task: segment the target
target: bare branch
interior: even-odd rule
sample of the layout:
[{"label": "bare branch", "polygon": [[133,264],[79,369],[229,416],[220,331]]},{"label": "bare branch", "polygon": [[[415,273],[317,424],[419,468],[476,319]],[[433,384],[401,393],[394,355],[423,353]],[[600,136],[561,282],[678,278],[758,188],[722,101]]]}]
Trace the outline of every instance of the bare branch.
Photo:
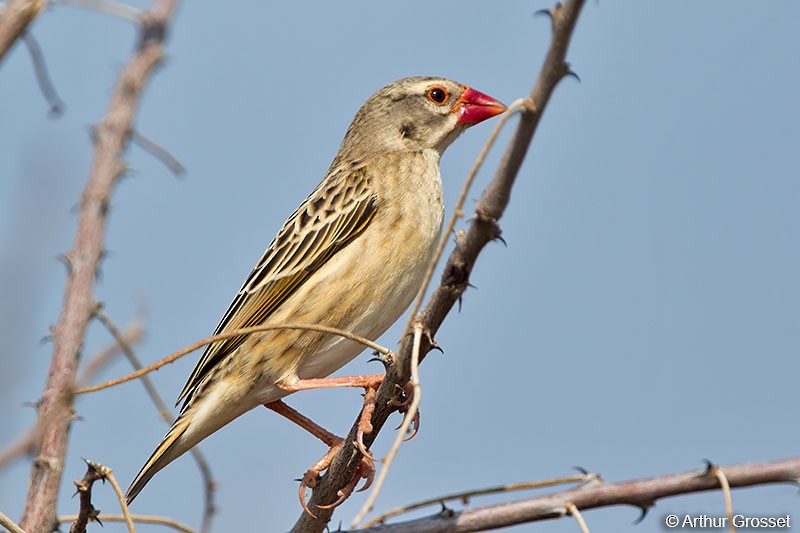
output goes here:
[{"label": "bare branch", "polygon": [[200,340],[140,370],[119,378],[96,385],[75,390],[74,394],[79,395],[98,391],[136,379],[160,368],[208,344],[226,339],[258,332],[274,330],[293,329],[315,331],[337,335],[361,344],[372,349],[381,354],[388,355],[393,354],[390,350],[370,340],[350,332],[336,328],[314,324],[292,323],[265,324],[232,330],[228,332],[211,336]]},{"label": "bare branch", "polygon": [[[201,532],[205,533],[210,531],[212,518],[215,511],[214,494],[216,485],[212,476],[210,466],[199,447],[195,446],[190,451],[200,471],[203,483],[204,499],[204,509],[201,528]],[[134,369],[141,370],[143,366],[131,347],[126,342],[118,328],[102,310],[98,303],[95,315],[117,341]],[[148,395],[156,407],[161,418],[168,424],[172,423],[173,416],[169,408],[148,376],[142,376],[141,381]],[[125,512],[127,512],[127,505],[125,501]]]},{"label": "bare branch", "polygon": [[565,507],[568,514],[572,515],[575,519],[582,533],[590,533],[586,523],[576,505],[572,502],[568,502]]},{"label": "bare branch", "polygon": [[63,102],[58,95],[50,78],[45,61],[44,56],[38,43],[31,33],[27,31],[23,33],[22,38],[31,57],[37,81],[41,91],[50,107],[49,113],[52,118],[61,115],[65,106]]},{"label": "bare branch", "polygon": [[432,505],[441,505],[449,501],[460,501],[465,503],[475,496],[485,495],[548,487],[561,484],[576,483],[586,483],[593,480],[598,476],[592,474],[583,474],[575,476],[539,481],[509,484],[480,489],[469,490],[440,496],[401,506],[381,514],[361,526],[365,528],[385,523],[387,519],[401,514]]},{"label": "bare branch", "polygon": [[109,468],[103,467],[106,478],[112,486],[121,508],[124,521],[128,529],[129,533],[135,533],[135,527],[129,511],[126,498],[111,469]]},{"label": "bare branch", "polygon": [[7,516],[4,513],[0,512],[0,525],[6,528],[9,533],[27,533],[22,529]]},{"label": "bare branch", "polygon": [[[125,166],[120,158],[127,146],[140,96],[150,76],[163,57],[162,45],[170,18],[176,7],[176,0],[156,0],[151,10],[142,17],[139,43],[131,58],[122,71],[106,115],[96,130],[96,144],[92,169],[81,198],[77,233],[73,250],[67,254],[70,264],[61,314],[54,330],[54,350],[48,377],[39,407],[39,427],[42,435],[37,456],[32,465],[27,499],[21,527],[33,531],[45,531],[56,522],[56,500],[62,476],[72,418],[73,386],[86,329],[94,307],[94,280],[101,258],[111,192]],[[19,14],[7,6],[0,24],[0,39],[8,39],[4,28]],[[0,56],[4,48],[0,40]],[[15,0],[14,5],[26,3]],[[30,2],[40,7],[41,2]]]},{"label": "bare branch", "polygon": [[718,480],[723,493],[726,511],[726,515],[728,519],[728,524],[730,529],[730,533],[736,533],[733,517],[733,508],[730,488],[731,488],[726,475],[722,469],[715,465],[708,463],[708,471],[715,476]]},{"label": "bare branch", "polygon": [[[174,529],[183,533],[196,533],[196,531],[190,527],[175,520],[165,517],[145,515],[140,515],[132,514],[131,517],[134,523],[140,523],[162,525]],[[106,522],[124,522],[126,518],[122,515],[112,515],[104,514],[102,520]],[[65,523],[74,521],[78,515],[64,515],[58,517],[59,523]],[[21,533],[25,533],[21,529]]]},{"label": "bare branch", "polygon": [[14,42],[24,34],[27,28],[46,4],[46,0],[8,0],[2,7],[2,11],[0,11],[0,64]]},{"label": "bare branch", "polygon": [[[569,0],[562,6],[558,3],[551,11],[553,30],[550,46],[540,74],[530,96],[531,104],[522,111],[520,121],[493,179],[479,200],[474,218],[445,265],[441,283],[418,318],[430,335],[434,336],[444,319],[468,286],[469,275],[480,252],[487,243],[501,236],[497,222],[502,216],[507,205],[511,189],[541,116],[555,87],[570,71],[565,59],[568,45],[584,0]],[[359,427],[355,422],[339,452],[333,460],[327,473],[317,485],[308,504],[312,509],[335,499],[336,493],[352,479],[358,467],[361,455],[353,444]],[[396,400],[398,386],[409,380],[412,348],[411,335],[405,335],[394,364],[387,369],[387,375],[378,392],[377,406],[372,418],[373,432],[365,437],[365,445],[370,446],[394,409],[391,402]],[[322,532],[332,515],[332,511],[321,509],[316,519],[303,512],[293,527],[294,532]],[[431,348],[430,339],[423,338],[420,360]]]},{"label": "bare branch", "polygon": [[[569,514],[570,504],[583,511],[616,505],[629,505],[645,510],[649,509],[657,500],[673,496],[720,489],[720,483],[716,474],[709,467],[693,471],[657,477],[614,483],[609,483],[598,480],[576,488],[534,498],[461,511],[446,510],[434,516],[395,524],[351,531],[350,533],[454,533],[470,531],[482,531],[548,519],[561,518]],[[737,488],[775,483],[800,483],[800,457],[780,461],[716,467],[723,471],[731,487]]]},{"label": "bare branch", "polygon": [[86,533],[86,527],[90,521],[98,521],[99,510],[95,509],[92,503],[92,490],[94,482],[98,480],[105,481],[106,477],[102,466],[85,459],[87,466],[87,471],[83,478],[78,480],[74,481],[79,497],[80,505],[79,512],[75,520],[70,527],[70,533]]},{"label": "bare branch", "polygon": [[132,141],[164,164],[174,175],[179,176],[185,173],[186,170],[182,163],[165,149],[154,141],[146,137],[134,129],[132,136]]},{"label": "bare branch", "polygon": [[83,8],[103,14],[136,23],[140,23],[143,13],[140,9],[119,2],[115,2],[111,0],[61,0],[61,3]]}]

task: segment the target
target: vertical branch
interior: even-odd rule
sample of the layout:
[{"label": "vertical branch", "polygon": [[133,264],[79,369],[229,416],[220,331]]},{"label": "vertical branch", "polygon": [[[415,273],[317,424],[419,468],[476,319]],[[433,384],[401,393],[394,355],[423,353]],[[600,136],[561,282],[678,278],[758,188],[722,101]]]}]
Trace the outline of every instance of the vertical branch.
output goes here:
[{"label": "vertical branch", "polygon": [[40,445],[32,465],[27,499],[21,526],[28,531],[49,531],[56,523],[56,502],[61,482],[73,409],[72,389],[87,325],[95,307],[94,282],[102,254],[110,196],[117,179],[126,167],[120,158],[128,143],[141,93],[147,80],[163,56],[162,44],[166,34],[167,25],[175,8],[176,0],[157,0],[152,9],[142,17],[139,43],[133,55],[122,71],[105,117],[95,130],[95,152],[91,172],[81,197],[77,232],[73,250],[67,254],[68,273],[62,310],[54,330],[54,351],[47,380],[39,406],[38,422],[41,433]]},{"label": "vertical branch", "polygon": [[29,25],[46,4],[45,0],[9,0],[0,8],[0,61],[1,63],[8,51],[18,38],[23,35]]},{"label": "vertical branch", "polygon": [[[467,288],[470,274],[479,254],[488,243],[500,236],[498,221],[505,211],[514,181],[521,166],[541,116],[555,87],[563,78],[571,73],[565,59],[568,45],[585,0],[567,0],[564,5],[558,4],[547,13],[552,21],[552,34],[550,46],[540,73],[529,97],[530,102],[521,113],[521,119],[493,179],[479,200],[475,216],[446,263],[441,281],[418,318],[429,335],[423,336],[420,354],[420,361],[431,348],[431,340],[456,302]],[[332,515],[332,510],[317,508],[322,504],[336,500],[338,491],[352,480],[360,461],[360,454],[354,445],[358,423],[356,422],[332,462],[328,472],[317,485],[308,504],[317,514],[316,518],[303,513],[293,527],[292,532],[318,532],[323,530]],[[363,438],[365,445],[370,446],[394,409],[392,400],[396,400],[398,386],[407,383],[411,372],[412,336],[407,334],[403,339],[395,363],[387,369],[386,377],[379,389],[376,407],[371,420],[374,431]]]}]

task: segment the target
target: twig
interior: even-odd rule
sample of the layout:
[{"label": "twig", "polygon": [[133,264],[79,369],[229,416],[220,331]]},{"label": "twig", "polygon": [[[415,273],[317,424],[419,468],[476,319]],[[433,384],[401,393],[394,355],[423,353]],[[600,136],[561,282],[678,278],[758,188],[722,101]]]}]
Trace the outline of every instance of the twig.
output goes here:
[{"label": "twig", "polygon": [[471,498],[477,496],[541,488],[570,483],[585,483],[598,478],[591,473],[567,477],[548,480],[510,484],[458,492],[424,500],[392,509],[372,519],[359,527],[366,528],[385,523],[387,519],[395,516],[431,505],[457,500],[465,503]]},{"label": "twig", "polygon": [[45,61],[44,56],[38,43],[31,33],[26,31],[22,34],[22,38],[31,57],[38,85],[50,107],[49,113],[52,118],[58,116],[63,112],[64,106],[64,102],[60,99],[50,78]]},{"label": "twig", "polygon": [[[503,127],[511,116],[524,107],[525,100],[517,100],[510,106],[493,131],[473,165],[463,185],[462,189],[442,238],[432,259],[429,264],[413,309],[410,313],[403,338],[412,326],[413,320],[420,307],[436,267],[458,219],[463,216],[463,205],[476,175]],[[421,391],[419,384],[418,367],[420,356],[419,352],[420,342],[415,328],[415,342],[416,350],[412,352],[411,374],[415,392],[414,398],[396,438],[370,494],[359,512],[351,523],[351,528],[361,522],[366,514],[371,510],[384,483],[391,465],[405,437],[411,421],[417,413]]]},{"label": "twig", "polygon": [[[571,503],[585,512],[590,509],[620,505],[630,505],[645,511],[654,505],[656,501],[668,497],[704,491],[719,490],[719,480],[714,476],[708,475],[708,468],[664,476],[615,483],[599,482],[591,483],[572,489],[519,501],[510,502],[461,511],[451,510],[429,517],[367,529],[351,530],[350,533],[453,533],[497,529],[514,525],[564,517],[568,512],[567,505]],[[730,486],[736,488],[775,483],[800,483],[800,456],[781,461],[725,466],[724,471]]]},{"label": "twig", "polygon": [[8,533],[27,533],[22,529],[7,516],[4,513],[0,512],[0,526],[5,527],[8,531]]},{"label": "twig", "polygon": [[384,460],[380,472],[372,490],[356,517],[352,520],[351,527],[355,527],[372,508],[378,496],[400,447],[405,440],[411,425],[418,411],[422,393],[418,371],[421,340],[423,331],[422,323],[415,322],[413,326],[414,336],[412,352],[411,372],[413,388],[413,396],[405,414],[403,421],[396,434],[395,440],[389,452]]},{"label": "twig", "polygon": [[[120,158],[126,149],[141,94],[148,79],[164,55],[162,46],[170,19],[176,7],[176,0],[155,0],[153,8],[142,17],[138,44],[131,58],[121,72],[105,117],[96,129],[96,143],[92,169],[82,194],[74,249],[67,254],[68,270],[63,307],[54,331],[54,349],[47,381],[39,406],[38,418],[42,436],[37,456],[32,465],[27,498],[21,526],[30,531],[45,531],[56,521],[56,501],[62,476],[72,418],[73,387],[86,330],[94,305],[94,282],[101,258],[111,194],[118,178],[126,167]],[[4,52],[3,39],[8,40],[4,30],[17,16],[16,12],[9,13],[9,3],[0,22],[0,57]],[[14,5],[27,4],[19,0],[14,0]],[[41,7],[42,1],[28,3]]]},{"label": "twig", "polygon": [[103,467],[105,476],[111,484],[119,502],[122,511],[122,515],[128,529],[129,533],[135,533],[135,526],[128,508],[127,502],[125,496],[112,471],[110,468]]},{"label": "twig", "polygon": [[184,174],[186,170],[179,160],[172,155],[164,148],[152,140],[146,137],[134,129],[132,133],[132,141],[147,152],[163,163],[171,172],[177,176]]},{"label": "twig", "polygon": [[[38,436],[37,427],[35,423],[13,442],[0,451],[0,470],[25,455],[34,453]],[[77,380],[78,385],[85,385],[121,351],[120,343],[114,342],[91,357]],[[140,341],[143,335],[143,326],[140,321],[136,321],[127,327],[121,336],[129,346]]]},{"label": "twig", "polygon": [[106,477],[105,467],[85,459],[87,466],[87,471],[83,478],[74,481],[79,497],[80,505],[79,512],[70,528],[70,533],[86,533],[86,527],[90,521],[98,521],[99,510],[95,509],[92,503],[92,488],[95,481],[100,480],[105,481]]},{"label": "twig", "polygon": [[568,513],[574,517],[582,533],[590,533],[586,523],[583,518],[579,510],[575,504],[569,501],[565,506]]},{"label": "twig", "polygon": [[726,513],[728,520],[728,524],[730,533],[736,533],[736,529],[733,518],[733,509],[730,486],[727,476],[721,468],[713,464],[709,464],[709,472],[717,478],[721,486],[724,498]]},{"label": "twig", "polygon": [[46,0],[8,0],[3,6],[0,16],[0,64],[14,42],[24,34],[27,28],[46,4]]},{"label": "twig", "polygon": [[79,395],[97,391],[136,379],[162,367],[208,344],[226,339],[264,331],[292,329],[315,331],[337,335],[361,344],[385,355],[392,354],[391,350],[363,337],[341,329],[314,324],[290,323],[279,323],[277,324],[266,324],[238,329],[204,338],[140,370],[119,378],[96,385],[75,390],[74,394]]},{"label": "twig", "polygon": [[[515,132],[494,177],[482,195],[476,208],[476,215],[450,255],[444,269],[442,280],[421,313],[415,317],[420,319],[427,332],[434,337],[445,318],[468,286],[469,276],[480,252],[489,242],[499,237],[500,231],[497,222],[505,212],[512,186],[524,159],[530,142],[551,95],[559,81],[571,73],[565,59],[568,45],[584,0],[567,0],[563,6],[557,4],[550,13],[553,31],[549,49],[540,74],[530,96],[530,103],[524,107]],[[404,335],[394,363],[387,370],[387,375],[379,389],[377,403],[371,422],[374,431],[364,437],[364,445],[370,446],[395,408],[389,403],[397,397],[397,385],[404,384],[409,380],[412,345],[410,335]],[[345,439],[345,443],[334,458],[326,474],[318,483],[308,504],[311,508],[336,499],[337,492],[351,481],[359,465],[360,455],[353,445],[358,429],[356,421]],[[332,511],[320,509],[317,520],[303,512],[291,531],[306,533],[322,532],[332,515]],[[430,338],[423,338],[419,357],[421,361],[431,348]]]},{"label": "twig", "polygon": [[62,4],[80,7],[110,16],[115,17],[135,23],[139,23],[143,15],[143,11],[137,8],[121,3],[108,0],[59,0]]},{"label": "twig", "polygon": [[[212,518],[215,511],[214,497],[215,483],[212,476],[210,466],[199,447],[195,446],[190,451],[201,473],[204,493],[204,509],[201,527],[201,532],[205,533],[210,531]],[[131,347],[126,342],[118,328],[102,310],[101,306],[98,304],[95,311],[95,315],[117,341],[134,369],[140,370],[143,366]],[[171,424],[173,416],[169,408],[148,376],[142,376],[141,381],[145,389],[158,411],[160,416],[167,424]]]},{"label": "twig", "polygon": [[402,338],[406,336],[411,330],[413,322],[421,306],[435,270],[442,256],[457,221],[464,216],[463,206],[476,176],[490,150],[493,146],[500,132],[507,122],[513,115],[529,106],[529,99],[518,99],[511,104],[498,122],[489,138],[488,138],[465,180],[457,200],[454,206],[453,213],[450,218],[434,255],[428,266],[422,285],[413,307],[409,314]]},{"label": "twig", "polygon": [[[197,531],[188,526],[170,518],[145,515],[134,515],[129,515],[135,523],[141,523],[161,525],[172,528],[183,533],[197,533]],[[125,521],[124,515],[113,515],[103,514],[102,520],[108,522],[121,522]],[[58,517],[59,523],[67,523],[75,520],[76,515],[64,515]]]}]

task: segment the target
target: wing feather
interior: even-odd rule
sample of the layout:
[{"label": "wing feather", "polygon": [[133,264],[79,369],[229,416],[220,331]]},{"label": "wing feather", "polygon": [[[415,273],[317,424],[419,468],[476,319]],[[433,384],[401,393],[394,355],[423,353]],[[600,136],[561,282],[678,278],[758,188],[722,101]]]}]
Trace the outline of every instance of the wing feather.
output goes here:
[{"label": "wing feather", "polygon": [[[372,188],[370,178],[362,166],[351,170],[334,172],[326,178],[284,224],[246,280],[217,327],[215,334],[261,324],[312,275],[337,253],[362,234],[371,222],[378,207],[378,198]],[[177,401],[185,400],[182,411],[186,409],[194,393],[216,365],[232,353],[245,340],[245,336],[237,336],[208,346],[190,376]]]}]

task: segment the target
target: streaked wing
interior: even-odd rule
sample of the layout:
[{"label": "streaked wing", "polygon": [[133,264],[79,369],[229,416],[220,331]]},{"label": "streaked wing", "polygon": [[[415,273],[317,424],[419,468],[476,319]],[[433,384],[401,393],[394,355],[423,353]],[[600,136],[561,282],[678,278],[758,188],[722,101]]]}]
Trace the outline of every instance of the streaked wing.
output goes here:
[{"label": "streaked wing", "polygon": [[[370,179],[363,167],[350,170],[335,171],[326,178],[284,224],[247,279],[217,327],[216,334],[261,324],[312,275],[333,256],[360,235],[370,223],[377,209],[378,199],[371,186]],[[185,399],[184,409],[198,387],[213,368],[240,346],[246,336],[238,336],[209,345],[193,371],[176,403]]]}]

